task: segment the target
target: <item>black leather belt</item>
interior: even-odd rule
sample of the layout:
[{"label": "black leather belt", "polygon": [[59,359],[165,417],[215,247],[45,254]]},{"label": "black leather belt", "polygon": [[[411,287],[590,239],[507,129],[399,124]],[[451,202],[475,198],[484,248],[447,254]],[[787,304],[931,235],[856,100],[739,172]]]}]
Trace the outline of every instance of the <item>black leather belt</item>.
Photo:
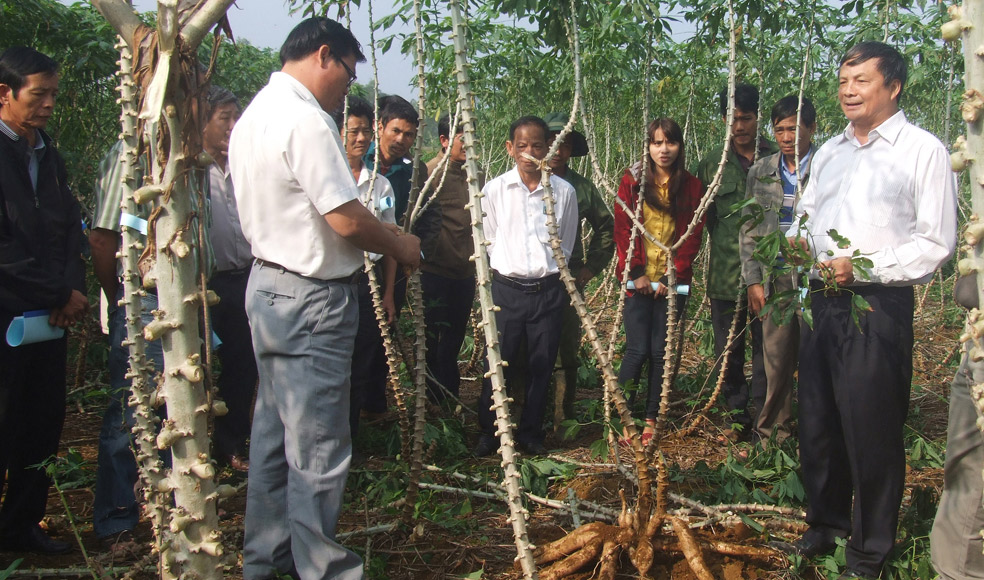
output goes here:
[{"label": "black leather belt", "polygon": [[248,275],[251,268],[248,265],[247,267],[239,268],[218,271],[212,276],[239,276]]},{"label": "black leather belt", "polygon": [[[337,278],[325,280],[324,281],[333,283],[352,284],[358,282],[360,276],[363,272],[362,268],[357,270],[349,275]],[[279,264],[266,260],[256,258],[256,262],[259,266],[274,269],[278,269],[284,272],[289,272],[299,276],[306,277],[290,270]]]},{"label": "black leather belt", "polygon": [[560,282],[560,273],[552,274],[545,277],[533,279],[519,279],[503,275],[493,269],[492,274],[493,280],[503,284],[511,288],[527,293],[537,293],[557,286]]}]

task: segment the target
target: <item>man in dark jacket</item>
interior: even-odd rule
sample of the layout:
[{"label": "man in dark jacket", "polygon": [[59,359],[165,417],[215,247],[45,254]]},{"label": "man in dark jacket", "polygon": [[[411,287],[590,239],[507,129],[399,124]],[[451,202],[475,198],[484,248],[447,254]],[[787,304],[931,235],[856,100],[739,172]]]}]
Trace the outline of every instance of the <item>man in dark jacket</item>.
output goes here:
[{"label": "man in dark jacket", "polygon": [[[0,55],[0,330],[6,330],[15,316],[45,310],[49,325],[64,329],[78,321],[87,313],[88,302],[84,292],[84,270],[80,252],[82,236],[79,206],[68,188],[64,163],[43,130],[51,116],[58,87],[57,62],[33,49],[12,46]],[[15,347],[0,341],[0,493],[7,482],[6,495],[0,511],[0,550],[60,554],[71,550],[70,544],[50,538],[38,525],[44,515],[50,482],[44,471],[33,466],[56,454],[64,418],[66,390],[66,337],[62,337]]]}]

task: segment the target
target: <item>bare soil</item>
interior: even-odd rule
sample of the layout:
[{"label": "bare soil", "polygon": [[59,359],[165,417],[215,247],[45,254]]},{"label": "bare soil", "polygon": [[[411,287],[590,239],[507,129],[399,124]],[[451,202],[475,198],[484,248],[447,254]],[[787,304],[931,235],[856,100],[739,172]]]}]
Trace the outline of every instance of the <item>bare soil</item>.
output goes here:
[{"label": "bare soil", "polygon": [[[469,497],[470,509],[440,517],[422,517],[410,526],[400,525],[395,531],[350,537],[344,543],[369,556],[370,577],[422,580],[465,577],[483,570],[482,578],[518,578],[522,575],[512,566],[516,551],[504,503]],[[69,555],[53,557],[0,553],[0,575],[16,558],[24,558],[14,576],[47,577],[156,577],[149,525],[144,519],[136,532],[139,548],[136,553],[114,556],[94,537],[91,524],[94,489],[90,486],[49,494],[47,528],[57,538],[74,542],[72,520],[89,560],[88,564],[79,546]],[[911,426],[928,440],[945,440],[948,388],[958,357],[956,323],[942,323],[941,307],[929,303],[916,320],[917,336]],[[724,461],[732,444],[719,441],[723,421],[707,421],[689,438],[670,438],[661,448],[668,463],[686,471],[702,460],[712,467]],[[75,449],[85,458],[85,469],[94,481],[101,408],[97,403],[73,401],[69,407],[60,452]],[[576,477],[564,479],[548,488],[551,498],[567,500],[569,487],[580,498],[618,509],[618,493],[626,481],[607,467],[582,467]],[[714,577],[726,579],[791,578],[782,557],[764,561],[705,555]],[[530,506],[530,537],[536,545],[563,537],[574,528],[568,511]],[[549,435],[546,446],[571,461],[594,463],[588,447],[602,435],[599,426],[584,427],[574,440],[565,441],[557,434]],[[395,521],[394,510],[374,509],[352,500],[338,527],[341,534]],[[221,526],[229,552],[241,549],[245,493],[222,503]],[[680,553],[658,552],[651,578],[682,580],[694,577]],[[752,545],[762,543],[762,538],[743,525],[699,530],[698,536]],[[942,469],[908,469],[907,487],[927,487],[937,491],[942,487]],[[480,459],[462,457],[442,463],[446,468],[467,471],[479,466],[492,473],[499,463],[499,457]],[[472,368],[463,384],[462,402],[474,409],[477,398],[481,368]],[[367,471],[391,469],[393,458],[372,453],[358,469]],[[691,340],[684,351],[682,369],[699,368],[701,361]],[[671,490],[684,495],[705,485],[705,481],[674,481]],[[461,507],[465,497],[442,493],[430,497],[442,505]],[[397,417],[393,410],[387,416],[368,425],[366,429],[390,430]],[[218,475],[222,483],[240,484],[244,476],[227,468]],[[467,445],[473,445],[477,432],[473,414],[466,414]],[[241,560],[226,570],[227,578],[241,578]],[[599,399],[600,389],[579,391],[578,399]],[[353,489],[351,476],[348,498],[357,498],[365,491]],[[678,416],[673,425],[680,429],[685,420]],[[570,578],[590,578],[591,570]],[[626,559],[622,570],[632,570]],[[477,485],[458,484],[478,490]]]}]

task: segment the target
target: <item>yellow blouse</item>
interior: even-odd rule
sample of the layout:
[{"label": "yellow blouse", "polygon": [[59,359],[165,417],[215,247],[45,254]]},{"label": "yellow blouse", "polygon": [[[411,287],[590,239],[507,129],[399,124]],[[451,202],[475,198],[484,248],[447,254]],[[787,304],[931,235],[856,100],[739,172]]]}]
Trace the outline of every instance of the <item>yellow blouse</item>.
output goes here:
[{"label": "yellow blouse", "polygon": [[[672,240],[675,230],[675,220],[669,212],[651,207],[648,203],[643,201],[643,224],[647,232],[664,245],[669,246]],[[643,237],[647,259],[646,274],[653,282],[658,281],[666,272],[666,253],[647,238]],[[669,195],[668,184],[657,184],[657,194],[660,202],[669,206]]]}]

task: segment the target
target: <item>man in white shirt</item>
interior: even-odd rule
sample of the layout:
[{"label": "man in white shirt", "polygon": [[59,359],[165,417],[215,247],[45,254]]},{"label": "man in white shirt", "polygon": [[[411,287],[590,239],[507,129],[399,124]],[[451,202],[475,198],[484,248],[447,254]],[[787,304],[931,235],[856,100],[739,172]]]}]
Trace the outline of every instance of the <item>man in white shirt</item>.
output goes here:
[{"label": "man in white shirt", "polygon": [[[559,345],[563,304],[568,297],[555,262],[546,225],[546,211],[539,164],[524,157],[527,153],[538,160],[546,156],[549,127],[540,117],[528,116],[519,118],[510,126],[510,139],[506,143],[507,153],[516,160],[516,167],[487,183],[483,190],[484,233],[489,242],[488,255],[493,272],[492,291],[493,300],[500,309],[496,314],[502,359],[509,362],[516,357],[524,337],[527,343],[527,385],[511,385],[525,390],[525,403],[516,435],[518,447],[531,454],[543,454],[543,421],[549,384]],[[575,243],[578,220],[578,207],[573,186],[551,174],[550,183],[554,193],[557,225],[565,258],[569,259]],[[482,433],[474,452],[477,457],[489,455],[499,448],[495,433],[495,412],[491,410],[492,381],[485,379],[479,402],[479,420]],[[507,366],[504,373],[508,384],[512,374]]]},{"label": "man in white shirt", "polygon": [[245,520],[243,576],[249,580],[289,574],[302,580],[328,578],[351,580],[363,578],[360,558],[334,540],[351,454],[349,423],[349,375],[358,314],[354,283],[363,266],[363,250],[389,255],[411,268],[419,265],[419,240],[413,235],[401,235],[379,222],[361,202],[335,123],[326,112],[338,109],[355,77],[356,62],[365,60],[358,42],[348,30],[328,18],[308,18],[292,30],[280,51],[283,67],[255,97],[233,130],[228,153],[242,228],[256,258],[247,287],[247,308],[260,377],[251,435],[249,482]]},{"label": "man in white shirt", "polygon": [[[849,537],[846,554],[847,568],[839,578],[877,578],[894,543],[905,477],[904,423],[907,415],[911,385],[913,333],[913,285],[930,281],[936,269],[951,257],[956,243],[956,184],[946,149],[933,135],[909,123],[898,105],[907,75],[905,60],[897,50],[880,42],[862,42],[850,50],[841,61],[839,103],[850,123],[843,133],[826,142],[814,156],[810,181],[802,196],[789,234],[819,261],[811,275],[813,328],[802,335],[799,393],[799,431],[804,486],[808,496],[807,533],[789,549],[809,558],[835,549],[835,539]],[[872,262],[869,269],[856,268],[850,258],[857,251]],[[864,297],[871,311],[854,311],[856,297]],[[801,235],[796,226],[804,214],[807,235]]]}]

